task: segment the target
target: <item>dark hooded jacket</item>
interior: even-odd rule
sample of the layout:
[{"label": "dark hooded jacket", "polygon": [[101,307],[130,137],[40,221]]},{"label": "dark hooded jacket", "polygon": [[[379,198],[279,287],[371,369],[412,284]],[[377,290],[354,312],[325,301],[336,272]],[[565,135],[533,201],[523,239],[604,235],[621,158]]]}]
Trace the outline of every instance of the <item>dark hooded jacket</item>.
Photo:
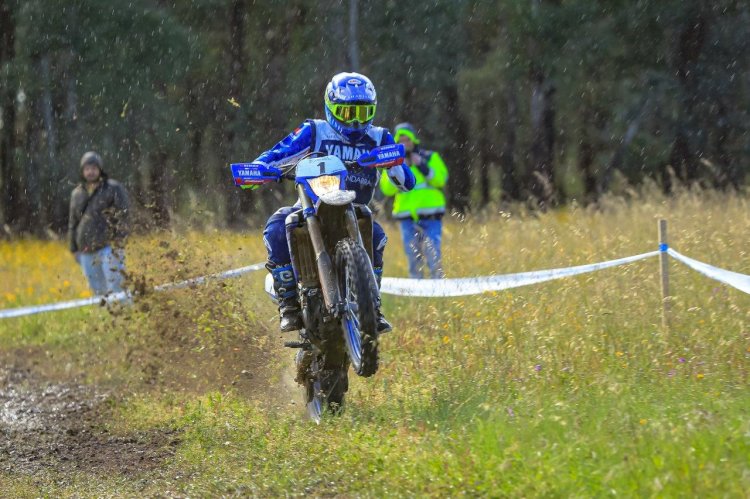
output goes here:
[{"label": "dark hooded jacket", "polygon": [[85,180],[73,190],[70,203],[68,235],[71,252],[93,252],[110,245],[117,247],[122,247],[129,232],[129,202],[127,190],[118,182],[109,179],[102,169],[100,183],[90,195],[87,190]]}]

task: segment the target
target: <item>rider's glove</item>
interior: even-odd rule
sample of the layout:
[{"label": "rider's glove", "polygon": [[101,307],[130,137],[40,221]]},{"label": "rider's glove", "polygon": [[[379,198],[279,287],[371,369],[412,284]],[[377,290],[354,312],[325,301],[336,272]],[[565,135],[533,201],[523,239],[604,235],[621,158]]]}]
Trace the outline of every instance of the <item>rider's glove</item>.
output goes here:
[{"label": "rider's glove", "polygon": [[400,192],[406,192],[410,190],[414,187],[415,179],[413,174],[405,164],[396,166],[387,170],[386,171],[391,182]]}]

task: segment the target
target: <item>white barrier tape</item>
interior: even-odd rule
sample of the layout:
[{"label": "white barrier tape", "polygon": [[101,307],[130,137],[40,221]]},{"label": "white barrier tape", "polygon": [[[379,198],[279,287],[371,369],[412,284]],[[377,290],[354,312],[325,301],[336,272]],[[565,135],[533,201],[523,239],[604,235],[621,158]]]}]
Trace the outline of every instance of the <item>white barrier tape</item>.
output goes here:
[{"label": "white barrier tape", "polygon": [[381,292],[387,294],[400,296],[441,297],[461,296],[501,290],[524,286],[600,270],[629,263],[659,255],[659,250],[633,256],[592,264],[571,267],[493,276],[436,280],[428,279],[383,278]]},{"label": "white barrier tape", "polygon": [[[43,305],[21,307],[12,309],[0,310],[0,319],[17,317],[31,315],[45,312],[56,311],[87,306],[110,303],[114,303],[126,300],[131,296],[126,292],[120,292],[106,296],[96,296],[89,298]],[[154,291],[164,291],[189,287],[201,284],[209,280],[222,279],[236,277],[249,272],[259,270],[265,268],[265,263],[259,263],[227,271],[185,280],[178,282],[159,285],[154,287]]]},{"label": "white barrier tape", "polygon": [[236,277],[249,272],[260,270],[265,268],[265,263],[258,263],[252,265],[210,275],[198,277],[175,283],[169,283],[153,287],[155,291],[162,291],[185,288],[201,284],[209,280],[216,280]]},{"label": "white barrier tape", "polygon": [[696,271],[708,277],[733,287],[750,295],[750,275],[743,274],[726,270],[689,258],[670,248],[667,251],[669,255]]},{"label": "white barrier tape", "polygon": [[[444,297],[463,296],[524,286],[573,276],[631,263],[658,255],[661,251],[653,251],[637,255],[598,263],[564,268],[480,277],[433,280],[383,277],[381,293],[399,296],[428,297]],[[122,292],[107,296],[100,296],[57,303],[0,310],[0,319],[16,317],[106,303],[115,303],[129,298],[129,294]],[[666,250],[669,255],[704,275],[750,294],[750,276],[722,269],[687,257],[670,248]],[[246,273],[263,269],[266,265],[259,263],[248,266],[177,282],[155,286],[154,291],[164,291],[189,287],[201,284],[209,280],[222,279],[236,277]],[[272,279],[268,274],[265,284],[266,291],[273,295]]]},{"label": "white barrier tape", "polygon": [[95,296],[89,298],[49,304],[16,308],[12,309],[0,310],[0,319],[17,317],[31,315],[45,312],[56,311],[93,305],[103,304],[101,302],[118,302],[127,298],[127,292],[121,292],[108,296]]}]

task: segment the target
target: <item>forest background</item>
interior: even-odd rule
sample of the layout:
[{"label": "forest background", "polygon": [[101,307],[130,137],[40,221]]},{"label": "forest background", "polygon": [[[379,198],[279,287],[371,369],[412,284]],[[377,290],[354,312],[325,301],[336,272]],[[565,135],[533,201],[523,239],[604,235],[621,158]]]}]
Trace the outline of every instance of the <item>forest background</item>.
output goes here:
[{"label": "forest background", "polygon": [[750,167],[750,91],[750,4],[736,0],[511,0],[503,1],[461,0],[417,2],[338,0],[223,0],[102,2],[94,0],[0,0],[0,221],[5,234],[55,235],[66,228],[69,192],[78,180],[78,160],[86,149],[101,151],[108,173],[128,186],[144,218],[164,227],[180,219],[194,226],[255,227],[277,206],[291,202],[290,186],[275,186],[250,195],[234,189],[226,163],[251,160],[309,117],[323,117],[322,91],[333,73],[355,69],[370,76],[378,90],[377,124],[390,127],[405,119],[418,125],[426,147],[442,152],[451,172],[447,193],[452,211],[465,212],[514,200],[548,207],[568,202],[593,203],[604,193],[653,179],[668,193],[677,182],[726,189],[741,188]]}]

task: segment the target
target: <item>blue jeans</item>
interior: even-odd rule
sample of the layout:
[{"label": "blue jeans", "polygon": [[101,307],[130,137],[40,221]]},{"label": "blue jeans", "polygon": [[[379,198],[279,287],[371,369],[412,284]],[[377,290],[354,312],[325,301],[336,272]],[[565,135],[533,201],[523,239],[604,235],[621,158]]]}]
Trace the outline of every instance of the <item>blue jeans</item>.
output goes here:
[{"label": "blue jeans", "polygon": [[124,253],[122,249],[114,250],[109,246],[94,252],[79,252],[79,261],[90,288],[95,295],[102,295],[115,293],[123,291],[122,285],[124,278]]},{"label": "blue jeans", "polygon": [[429,276],[433,279],[439,279],[444,277],[441,260],[442,219],[427,219],[415,221],[411,219],[403,219],[400,224],[403,242],[409,265],[409,277],[422,279],[425,260],[429,269]]}]

